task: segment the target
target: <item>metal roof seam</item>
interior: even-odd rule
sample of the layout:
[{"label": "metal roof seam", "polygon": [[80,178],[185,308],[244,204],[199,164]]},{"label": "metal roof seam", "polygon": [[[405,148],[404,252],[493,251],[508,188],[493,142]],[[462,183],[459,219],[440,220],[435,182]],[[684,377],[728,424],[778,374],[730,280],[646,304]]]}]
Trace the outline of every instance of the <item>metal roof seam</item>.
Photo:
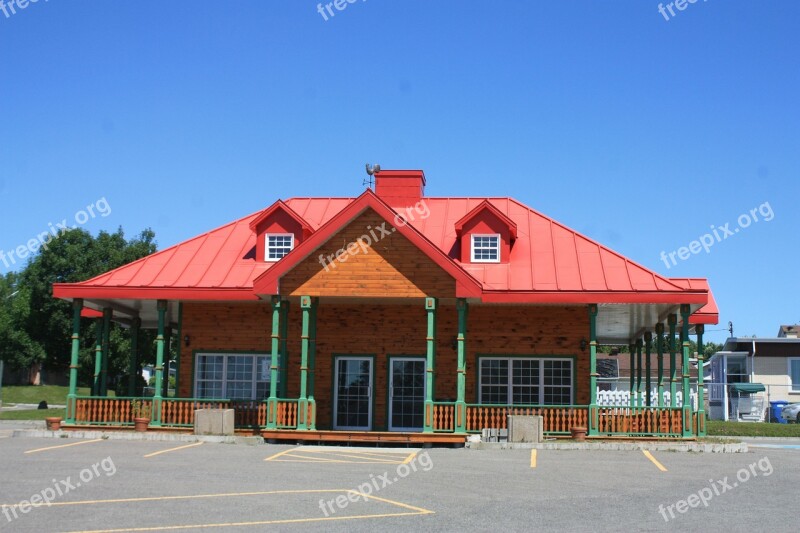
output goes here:
[{"label": "metal roof seam", "polygon": [[579,283],[583,291],[587,290],[584,280],[583,271],[581,265],[580,251],[579,253],[578,248],[577,234],[573,232],[572,235],[573,241],[573,245],[575,250],[576,258],[576,263],[578,271],[579,277]]}]

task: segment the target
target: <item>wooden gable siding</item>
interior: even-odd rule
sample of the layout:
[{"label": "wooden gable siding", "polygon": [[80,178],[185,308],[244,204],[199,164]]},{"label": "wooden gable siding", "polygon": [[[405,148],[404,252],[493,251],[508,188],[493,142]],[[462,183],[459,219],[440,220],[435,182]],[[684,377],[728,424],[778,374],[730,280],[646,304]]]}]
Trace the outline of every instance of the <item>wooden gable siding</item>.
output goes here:
[{"label": "wooden gable siding", "polygon": [[[420,302],[415,305],[361,305],[321,304],[318,311],[316,380],[315,395],[318,411],[317,428],[331,430],[333,413],[333,360],[336,355],[374,355],[374,430],[386,430],[388,425],[387,408],[390,356],[424,356],[426,328],[424,305]],[[588,337],[589,328],[588,313],[585,307],[470,306],[468,319],[466,402],[478,403],[478,374],[477,359],[479,355],[575,356],[574,380],[576,404],[589,403],[589,353],[580,351],[580,340]],[[193,355],[197,351],[250,351],[269,352],[271,316],[268,304],[238,304],[184,303],[182,334],[190,337],[190,348],[181,343],[180,396],[191,397],[194,385]],[[442,305],[437,312],[437,343],[435,400],[455,400],[457,393],[457,359],[451,344],[457,333],[457,312],[454,306]],[[301,315],[298,303],[295,299],[290,306],[288,340],[289,365],[288,396],[295,399],[299,395]]]},{"label": "wooden gable siding", "polygon": [[[370,209],[361,215],[280,280],[280,290],[283,295],[382,297],[455,297],[455,280],[405,237],[393,231],[392,225]],[[373,243],[363,242],[363,246],[355,245],[365,236]],[[392,234],[383,236],[378,227],[384,227]],[[341,252],[349,246],[353,253]],[[325,267],[320,261],[320,256],[325,257]],[[341,260],[336,259],[338,253]]]}]

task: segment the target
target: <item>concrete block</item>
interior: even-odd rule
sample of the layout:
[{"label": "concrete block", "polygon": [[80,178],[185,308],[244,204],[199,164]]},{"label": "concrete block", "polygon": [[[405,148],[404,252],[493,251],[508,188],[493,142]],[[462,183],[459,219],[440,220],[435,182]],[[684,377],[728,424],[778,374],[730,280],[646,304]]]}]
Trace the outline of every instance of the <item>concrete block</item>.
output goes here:
[{"label": "concrete block", "polygon": [[195,411],[195,418],[194,431],[195,435],[233,435],[234,431],[235,413],[233,409],[201,409]]},{"label": "concrete block", "polygon": [[538,443],[543,441],[543,416],[526,416],[512,415],[508,417],[507,427],[508,425],[508,441],[514,443],[527,442]]}]

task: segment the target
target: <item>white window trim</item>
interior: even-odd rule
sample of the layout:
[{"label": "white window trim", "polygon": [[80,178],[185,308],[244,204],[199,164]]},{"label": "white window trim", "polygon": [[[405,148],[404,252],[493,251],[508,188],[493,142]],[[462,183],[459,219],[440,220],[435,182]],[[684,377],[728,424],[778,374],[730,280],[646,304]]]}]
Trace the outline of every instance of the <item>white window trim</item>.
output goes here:
[{"label": "white window trim", "polygon": [[264,250],[265,256],[264,258],[265,262],[276,262],[283,258],[269,258],[270,254],[269,237],[290,237],[290,251],[294,249],[295,243],[295,238],[294,234],[290,233],[267,233],[264,237]]},{"label": "white window trim", "polygon": [[[471,262],[476,263],[497,263],[501,262],[502,246],[501,234],[470,234],[470,250]],[[475,254],[475,237],[492,237],[497,238],[497,260],[485,259],[476,259]]]},{"label": "white window trim", "polygon": [[223,356],[222,379],[222,398],[207,398],[212,400],[229,399],[227,395],[228,380],[227,376],[228,358],[235,356],[248,356],[253,358],[253,371],[254,379],[252,383],[251,394],[250,400],[258,401],[257,395],[258,383],[260,382],[269,384],[271,375],[267,372],[267,379],[263,380],[259,379],[259,370],[258,365],[259,359],[263,357],[267,359],[267,368],[270,369],[271,365],[271,354],[267,353],[255,353],[251,352],[239,353],[234,352],[228,353],[206,352],[199,352],[195,354],[194,374],[194,383],[193,396],[197,398],[197,393],[200,381],[210,381],[199,379],[199,360],[201,357],[216,356]]},{"label": "white window trim", "polygon": [[787,372],[788,386],[789,384],[788,391],[789,394],[800,395],[800,390],[793,390],[794,385],[792,381],[792,374],[791,372],[792,362],[796,362],[800,363],[800,357],[792,357],[787,359]]},{"label": "white window trim", "polygon": [[[505,405],[513,405],[513,368],[512,361],[517,360],[536,360],[540,362],[539,369],[539,401],[536,405],[543,405],[545,384],[544,383],[544,361],[566,361],[570,363],[570,405],[575,405],[575,362],[574,358],[560,357],[496,356],[478,356],[478,403],[483,405],[482,365],[482,361],[487,360],[504,360],[509,361],[508,369],[509,375],[509,379],[507,387],[508,391],[508,401]],[[502,405],[504,404],[490,404],[493,405]]]}]

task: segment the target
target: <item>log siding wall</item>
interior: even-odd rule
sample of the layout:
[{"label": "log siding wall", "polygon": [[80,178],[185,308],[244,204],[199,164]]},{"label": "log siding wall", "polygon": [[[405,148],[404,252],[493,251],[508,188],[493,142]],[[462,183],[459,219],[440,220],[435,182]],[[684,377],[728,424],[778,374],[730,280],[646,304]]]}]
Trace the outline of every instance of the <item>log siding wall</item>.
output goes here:
[{"label": "log siding wall", "polygon": [[[344,305],[323,300],[318,307],[316,383],[315,396],[318,408],[317,428],[331,430],[332,406],[333,359],[335,355],[375,355],[373,429],[386,430],[389,356],[425,356],[426,319],[423,299],[414,299],[413,303],[379,305],[372,303]],[[589,404],[589,353],[580,351],[580,340],[589,337],[588,311],[582,306],[569,307],[473,306],[469,308],[467,342],[467,403],[477,403],[478,355],[515,355],[575,357],[575,403]],[[267,303],[237,304],[187,303],[183,307],[183,335],[189,335],[191,345],[187,347],[181,342],[180,397],[192,397],[194,384],[194,353],[208,351],[237,352],[270,352],[271,313]],[[441,304],[437,314],[437,350],[435,384],[435,400],[452,400],[456,399],[456,352],[451,346],[457,330],[457,312],[454,305]],[[289,363],[288,396],[295,399],[299,393],[301,317],[298,298],[293,298],[290,309],[288,339]]]}]

